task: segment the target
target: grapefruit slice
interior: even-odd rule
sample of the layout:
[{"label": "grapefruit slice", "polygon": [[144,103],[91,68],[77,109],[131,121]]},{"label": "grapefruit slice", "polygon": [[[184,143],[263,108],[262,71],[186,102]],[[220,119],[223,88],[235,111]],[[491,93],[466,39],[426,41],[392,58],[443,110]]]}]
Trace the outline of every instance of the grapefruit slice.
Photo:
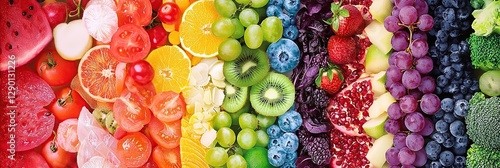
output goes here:
[{"label": "grapefruit slice", "polygon": [[155,73],[154,77],[152,81],[156,89],[157,93],[168,91],[173,91],[177,93],[180,93],[182,89],[188,85],[188,82],[191,71],[191,63],[189,58],[184,51],[180,47],[176,46],[164,46],[154,50],[150,53],[146,59],[146,61],[150,63],[153,68]]},{"label": "grapefruit slice", "polygon": [[94,99],[98,101],[105,102],[114,102],[119,95],[116,88],[116,80],[115,71],[117,66],[120,62],[113,58],[110,54],[110,45],[99,45],[101,46],[96,46],[87,51],[81,60],[79,64],[78,71],[78,76],[83,89],[90,96]]}]

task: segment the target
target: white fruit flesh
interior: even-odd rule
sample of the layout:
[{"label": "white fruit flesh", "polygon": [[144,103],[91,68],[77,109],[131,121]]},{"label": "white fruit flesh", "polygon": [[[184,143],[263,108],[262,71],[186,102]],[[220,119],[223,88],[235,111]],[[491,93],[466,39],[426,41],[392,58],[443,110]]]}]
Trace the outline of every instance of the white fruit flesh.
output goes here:
[{"label": "white fruit flesh", "polygon": [[386,71],[381,71],[378,73],[373,75],[373,77],[371,80],[372,90],[374,93],[374,99],[376,99],[383,94],[387,92],[385,85],[386,80],[386,76],[385,75]]},{"label": "white fruit flesh", "polygon": [[392,4],[391,0],[373,0],[373,1],[370,7],[368,8],[370,9],[369,11],[372,15],[373,18],[379,22],[383,23],[383,22],[386,17],[391,15],[392,7],[393,9],[393,2]]},{"label": "white fruit flesh", "polygon": [[379,50],[383,53],[387,53],[386,54],[390,52],[392,48],[391,43],[391,39],[393,35],[393,33],[389,32],[385,29],[384,24],[375,20],[374,19],[364,30],[364,32],[368,37],[373,45],[377,46]]},{"label": "white fruit flesh", "polygon": [[394,135],[390,134],[386,134],[375,141],[372,147],[368,152],[366,156],[366,157],[374,167],[379,168],[383,167],[386,161],[385,154],[385,153],[388,149],[392,147],[393,143],[393,139]]},{"label": "white fruit flesh", "polygon": [[53,30],[53,34],[55,47],[57,51],[64,59],[72,61],[81,59],[86,52],[92,47],[92,37],[88,33],[81,19],[75,20],[68,23],[62,23],[56,26]]},{"label": "white fruit flesh", "polygon": [[365,69],[366,73],[373,74],[375,74],[385,70],[389,68],[389,62],[388,64],[389,54],[384,53],[378,49],[378,47],[372,44],[367,50],[365,64]]},{"label": "white fruit flesh", "polygon": [[382,114],[376,118],[373,118],[369,120],[362,126],[367,135],[375,139],[377,139],[381,137],[386,134],[387,134],[384,128],[385,121],[389,118],[388,117],[387,113],[384,113]]}]

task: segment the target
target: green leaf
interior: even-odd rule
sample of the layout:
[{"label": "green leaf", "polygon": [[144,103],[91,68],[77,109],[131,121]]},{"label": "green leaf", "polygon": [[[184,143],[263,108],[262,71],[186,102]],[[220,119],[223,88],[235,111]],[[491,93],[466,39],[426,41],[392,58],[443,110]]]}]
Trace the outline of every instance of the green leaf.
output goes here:
[{"label": "green leaf", "polygon": [[336,13],[340,8],[340,4],[338,4],[334,2],[332,3],[331,4],[331,9],[332,13]]},{"label": "green leaf", "polygon": [[319,88],[321,84],[322,75],[323,71],[323,68],[320,68],[318,75],[319,76],[315,79],[315,83]]},{"label": "green leaf", "polygon": [[339,24],[340,24],[338,19],[333,19],[332,22],[332,26],[335,31],[337,31],[339,28]]},{"label": "green leaf", "polygon": [[327,24],[330,25],[332,24],[332,20],[334,19],[330,18],[326,20],[323,21]]},{"label": "green leaf", "polygon": [[328,70],[327,75],[329,80],[332,81],[333,77],[333,73],[332,70]]},{"label": "green leaf", "polygon": [[343,17],[349,17],[350,15],[348,10],[344,9],[343,9],[339,11],[339,15]]}]

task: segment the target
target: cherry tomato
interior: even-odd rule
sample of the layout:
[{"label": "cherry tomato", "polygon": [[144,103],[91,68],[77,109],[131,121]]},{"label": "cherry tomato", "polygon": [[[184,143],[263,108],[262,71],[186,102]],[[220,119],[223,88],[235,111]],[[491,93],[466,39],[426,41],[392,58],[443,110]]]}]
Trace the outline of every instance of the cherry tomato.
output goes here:
[{"label": "cherry tomato", "polygon": [[42,155],[51,167],[56,168],[64,168],[68,166],[72,163],[76,161],[76,153],[71,153],[66,151],[59,147],[59,146],[56,142],[56,140],[52,140],[45,143],[42,148]]},{"label": "cherry tomato", "polygon": [[119,139],[123,138],[126,134],[127,136],[127,132],[121,127],[117,127],[117,128],[114,134],[113,135],[114,138]]},{"label": "cherry tomato", "polygon": [[144,58],[148,55],[151,48],[151,43],[148,35],[144,28],[140,26],[132,24],[125,24],[127,25],[120,26],[115,34],[113,34],[110,44],[110,52],[113,57],[119,61],[127,63],[131,63],[135,62]]},{"label": "cherry tomato", "polygon": [[152,8],[150,0],[120,0],[118,3],[117,7],[118,25],[121,26],[130,23],[135,24],[140,26],[144,26],[149,24],[151,20],[152,16]]},{"label": "cherry tomato", "polygon": [[77,74],[78,64],[76,61],[68,61],[64,59],[58,54],[56,50],[46,50],[39,54],[36,62],[36,66],[38,75],[50,85],[53,86],[59,86],[69,84],[76,74]]},{"label": "cherry tomato", "polygon": [[172,2],[166,2],[161,5],[158,11],[158,17],[162,23],[169,24],[173,24],[177,23],[180,19],[181,15],[181,11],[179,7],[176,3]]},{"label": "cherry tomato", "polygon": [[144,60],[139,60],[139,61],[132,63],[129,69],[129,73],[133,80],[138,83],[142,85],[143,85],[147,84],[151,82],[154,76],[154,70],[150,63]]},{"label": "cherry tomato", "polygon": [[159,168],[172,168],[181,167],[180,150],[179,146],[174,148],[169,149],[159,146],[158,146],[154,148],[152,155],[154,161]]},{"label": "cherry tomato", "polygon": [[153,157],[150,157],[148,161],[142,166],[140,167],[143,168],[159,168],[159,166],[154,162]]},{"label": "cherry tomato", "polygon": [[139,96],[125,89],[122,93],[121,97],[117,99],[113,106],[114,118],[118,125],[128,132],[137,132],[141,130],[144,126],[150,122],[151,118],[151,114],[150,110],[139,102]]},{"label": "cherry tomato", "polygon": [[126,81],[125,82],[126,89],[132,93],[136,94],[137,98],[137,101],[142,105],[146,107],[148,107],[150,106],[154,96],[156,95],[156,91],[154,86],[151,82],[144,85],[141,85],[135,82],[135,80],[131,77],[127,77]]},{"label": "cherry tomato", "polygon": [[165,148],[174,148],[179,146],[180,142],[180,138],[182,137],[181,132],[181,120],[177,120],[172,122],[166,123],[162,122],[153,116],[148,126],[150,133],[151,137],[155,143],[156,142],[159,146],[161,146]]},{"label": "cherry tomato", "polygon": [[162,0],[150,0],[152,8],[152,10],[157,11],[160,7],[162,4]]},{"label": "cherry tomato", "polygon": [[170,122],[181,119],[180,118],[186,114],[186,104],[181,94],[171,91],[165,91],[167,92],[163,92],[159,93],[153,97],[153,101],[150,107],[153,113],[160,121],[165,122]]},{"label": "cherry tomato", "polygon": [[135,133],[130,133],[118,141],[117,148],[118,155],[120,155],[124,160],[124,164],[128,167],[138,167],[144,165],[148,160],[151,154],[152,150],[151,142],[149,140],[143,133],[139,132],[133,132]]},{"label": "cherry tomato", "polygon": [[117,66],[115,71],[116,83],[116,90],[119,96],[122,92],[125,86],[125,80],[127,76],[127,64],[122,62],[119,62]]},{"label": "cherry tomato", "polygon": [[155,49],[162,46],[166,45],[168,37],[168,32],[164,29],[162,25],[158,25],[154,27],[146,30],[149,36],[151,44],[151,50]]},{"label": "cherry tomato", "polygon": [[71,118],[65,120],[59,124],[57,131],[57,137],[56,137],[58,145],[64,150],[73,153],[77,152],[80,145],[80,143],[78,139],[77,130],[77,126],[78,120],[75,118]]},{"label": "cherry tomato", "polygon": [[89,108],[86,102],[80,95],[78,92],[68,87],[67,87],[60,90],[56,93],[56,98],[49,106],[50,110],[54,115],[58,121],[62,121],[67,119],[70,118],[78,118],[80,114],[81,108],[85,107]]},{"label": "cherry tomato", "polygon": [[2,161],[5,159],[8,163],[2,162],[1,165],[8,168],[26,168],[30,167],[39,168],[49,168],[49,166],[47,162],[42,155],[34,150],[30,150],[28,151],[20,152],[16,152],[15,154],[14,160],[9,159],[3,156]]}]

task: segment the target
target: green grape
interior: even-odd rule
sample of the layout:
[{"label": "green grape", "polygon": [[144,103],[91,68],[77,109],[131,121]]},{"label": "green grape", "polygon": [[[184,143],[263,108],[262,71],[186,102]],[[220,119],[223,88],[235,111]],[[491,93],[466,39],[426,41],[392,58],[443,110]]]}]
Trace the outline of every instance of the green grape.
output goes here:
[{"label": "green grape", "polygon": [[245,5],[249,3],[250,3],[251,0],[235,0],[236,2],[240,4]]},{"label": "green grape", "polygon": [[258,125],[260,128],[261,129],[266,129],[270,126],[275,123],[276,119],[276,117],[272,116],[266,116],[259,114],[257,115]]},{"label": "green grape", "polygon": [[261,8],[267,5],[269,1],[270,0],[251,0],[251,7],[254,8]]},{"label": "green grape", "polygon": [[238,125],[239,127],[239,121],[238,121],[241,114],[246,113],[249,111],[251,106],[249,102],[247,102],[242,109],[239,110],[233,113],[230,113],[230,115],[232,119],[232,125]]},{"label": "green grape", "polygon": [[223,38],[227,38],[231,36],[235,30],[235,27],[232,22],[231,19],[222,17],[213,22],[211,26],[211,30],[213,34],[217,37]]},{"label": "green grape", "polygon": [[245,31],[244,38],[245,44],[251,49],[256,49],[260,47],[263,41],[263,32],[260,26],[258,25],[250,25]]},{"label": "green grape", "polygon": [[238,17],[241,23],[244,27],[247,27],[254,24],[258,24],[259,20],[259,15],[254,9],[250,8],[244,8],[240,13]]},{"label": "green grape", "polygon": [[232,35],[231,34],[231,38],[238,39],[242,37],[243,37],[244,33],[244,27],[240,22],[238,18],[234,18],[230,20],[232,21],[232,22],[235,27],[235,29]]},{"label": "green grape", "polygon": [[221,128],[226,127],[230,127],[232,124],[232,119],[228,112],[218,112],[214,117],[212,121],[213,126],[215,130],[219,130]]},{"label": "green grape", "polygon": [[239,124],[242,129],[248,128],[254,130],[256,129],[258,125],[258,121],[256,116],[253,114],[248,113],[244,113],[240,115],[239,120]]},{"label": "green grape", "polygon": [[226,166],[227,164],[227,168],[247,168],[247,164],[245,158],[244,160],[243,156],[239,155],[235,154],[237,155],[232,155],[229,157]]},{"label": "green grape", "polygon": [[272,43],[277,41],[282,38],[283,33],[283,29],[282,22],[279,18],[275,16],[270,16],[272,17],[268,17],[262,21],[261,25],[262,27],[264,40],[265,40]]},{"label": "green grape", "polygon": [[224,147],[228,147],[234,144],[235,140],[236,140],[236,136],[233,130],[227,127],[222,127],[224,128],[221,128],[217,131],[216,138],[220,146]]},{"label": "green grape", "polygon": [[206,154],[205,156],[205,160],[207,163],[208,164],[215,167],[225,165],[228,159],[228,155],[224,148],[220,147],[212,147],[214,148],[209,149]]},{"label": "green grape", "polygon": [[257,135],[254,130],[246,128],[247,129],[243,129],[238,133],[237,138],[238,145],[243,149],[245,149],[247,150],[254,147],[257,142]]},{"label": "green grape", "polygon": [[228,18],[232,17],[233,14],[237,11],[237,7],[235,3],[231,0],[214,0],[214,4],[217,11],[221,16]]},{"label": "green grape", "polygon": [[261,129],[262,130],[257,130],[256,133],[257,137],[257,141],[255,146],[260,147],[267,147],[270,139],[265,130]]},{"label": "green grape", "polygon": [[231,61],[237,58],[241,53],[242,49],[241,45],[238,40],[232,38],[228,38],[221,43],[218,48],[218,54],[221,59],[225,61]]}]

